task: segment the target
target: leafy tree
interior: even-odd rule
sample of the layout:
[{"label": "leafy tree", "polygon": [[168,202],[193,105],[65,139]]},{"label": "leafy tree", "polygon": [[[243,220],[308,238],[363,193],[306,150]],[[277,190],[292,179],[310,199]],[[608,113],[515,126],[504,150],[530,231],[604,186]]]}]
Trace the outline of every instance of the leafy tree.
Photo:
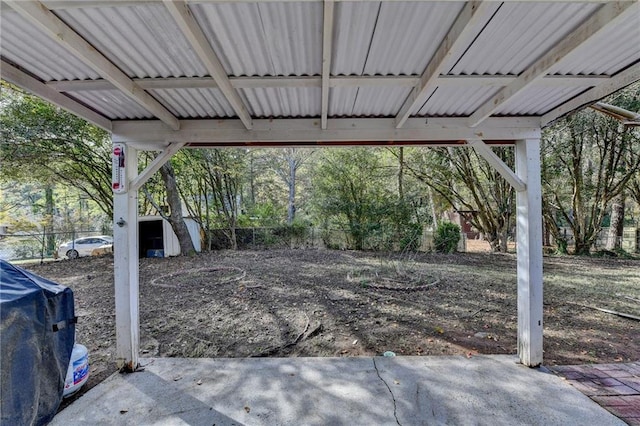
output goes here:
[{"label": "leafy tree", "polygon": [[237,249],[236,229],[238,225],[240,213],[240,199],[242,191],[242,184],[246,175],[246,151],[239,149],[208,149],[206,150],[183,150],[176,157],[176,176],[180,192],[189,212],[194,218],[198,218],[203,223],[208,234],[208,243],[211,244],[211,231],[214,226],[219,224],[223,226],[232,249]]},{"label": "leafy tree", "polygon": [[[637,129],[626,127],[613,119],[589,110],[584,110],[565,118],[544,131],[542,141],[542,174],[545,224],[558,243],[561,250],[568,245],[561,228],[565,225],[571,229],[575,243],[575,254],[588,254],[597,238],[610,203],[627,187],[633,188],[633,181],[640,172],[640,134]],[[638,89],[628,94],[633,98],[638,99]]]},{"label": "leafy tree", "polygon": [[182,210],[182,204],[177,186],[175,174],[170,160],[160,168],[160,173],[166,189],[167,201],[171,212],[167,218],[179,242],[181,253],[183,255],[192,255],[195,251],[194,245],[185,222]]},{"label": "leafy tree", "polygon": [[[494,251],[506,252],[509,233],[512,229],[515,211],[514,189],[483,159],[478,157],[474,150],[466,148],[453,148],[415,149],[407,161],[407,170],[417,179],[436,193],[452,208],[457,211],[469,211],[473,212],[469,219],[470,223],[484,234]],[[505,147],[494,148],[494,152],[509,166],[513,167],[515,159],[513,149]]]},{"label": "leafy tree", "polygon": [[275,170],[277,174],[287,186],[288,192],[287,215],[287,224],[292,225],[295,219],[296,207],[296,201],[297,175],[298,171],[311,156],[314,151],[306,149],[292,148],[285,148],[278,151],[277,160]]},{"label": "leafy tree", "polygon": [[0,116],[0,160],[3,178],[19,181],[31,181],[35,180],[52,185],[59,182],[75,187],[96,203],[105,214],[111,217],[113,209],[111,182],[111,142],[106,132],[63,110],[32,96],[17,91],[3,83]]},{"label": "leafy tree", "polygon": [[388,185],[394,172],[390,166],[389,159],[382,155],[383,151],[366,148],[330,149],[323,152],[314,173],[314,200],[320,223],[332,223],[347,230],[354,248],[360,250],[366,248],[366,239],[382,232],[382,227],[391,223],[397,212],[397,201]]}]

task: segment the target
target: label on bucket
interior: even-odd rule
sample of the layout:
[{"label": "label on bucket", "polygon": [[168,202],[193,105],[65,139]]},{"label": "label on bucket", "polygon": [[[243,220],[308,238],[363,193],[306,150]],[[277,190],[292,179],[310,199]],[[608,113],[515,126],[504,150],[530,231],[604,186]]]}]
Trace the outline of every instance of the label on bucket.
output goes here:
[{"label": "label on bucket", "polygon": [[86,355],[73,362],[73,384],[75,385],[83,381],[88,374],[89,370],[88,358]]}]

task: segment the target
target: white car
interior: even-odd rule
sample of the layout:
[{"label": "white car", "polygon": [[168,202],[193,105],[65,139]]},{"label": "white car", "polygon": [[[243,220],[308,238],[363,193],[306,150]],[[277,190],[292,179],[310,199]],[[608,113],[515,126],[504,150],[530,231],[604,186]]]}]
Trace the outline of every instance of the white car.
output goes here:
[{"label": "white car", "polygon": [[57,252],[57,257],[66,257],[70,259],[74,259],[83,256],[91,256],[93,251],[98,248],[102,248],[113,245],[113,238],[110,236],[95,236],[91,237],[84,237],[59,245]]}]

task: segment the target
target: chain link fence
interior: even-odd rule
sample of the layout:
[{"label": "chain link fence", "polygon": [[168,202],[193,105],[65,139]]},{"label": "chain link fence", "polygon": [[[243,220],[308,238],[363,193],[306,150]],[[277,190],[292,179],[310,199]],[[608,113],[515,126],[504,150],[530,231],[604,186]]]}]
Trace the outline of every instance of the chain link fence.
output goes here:
[{"label": "chain link fence", "polygon": [[0,235],[0,259],[9,261],[24,260],[43,260],[49,258],[53,258],[58,246],[66,242],[72,241],[78,238],[103,235],[109,235],[99,230],[85,230],[81,231],[57,232],[6,234]]}]

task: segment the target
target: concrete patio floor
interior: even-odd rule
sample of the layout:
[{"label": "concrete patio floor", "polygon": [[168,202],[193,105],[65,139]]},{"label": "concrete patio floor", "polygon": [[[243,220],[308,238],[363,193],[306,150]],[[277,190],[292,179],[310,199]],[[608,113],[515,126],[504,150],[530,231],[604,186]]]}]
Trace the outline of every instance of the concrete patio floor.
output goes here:
[{"label": "concrete patio floor", "polygon": [[565,381],[544,369],[532,369],[519,365],[512,355],[463,357],[406,357],[207,359],[159,358],[142,359],[144,371],[131,374],[115,374],[89,391],[56,416],[51,425],[306,425],[598,425],[621,425],[625,424]]}]

